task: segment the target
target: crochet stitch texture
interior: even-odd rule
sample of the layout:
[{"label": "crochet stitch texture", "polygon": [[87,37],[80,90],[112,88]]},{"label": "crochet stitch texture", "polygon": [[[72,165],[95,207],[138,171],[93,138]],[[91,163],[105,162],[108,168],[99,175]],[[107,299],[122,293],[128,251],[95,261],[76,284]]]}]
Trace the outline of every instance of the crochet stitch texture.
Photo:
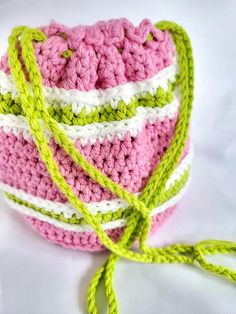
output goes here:
[{"label": "crochet stitch texture", "polygon": [[[144,19],[137,28],[125,19],[97,23],[92,26],[81,26],[70,28],[54,23],[40,29],[34,29],[23,26],[15,28],[9,38],[8,52],[0,61],[0,187],[5,193],[5,199],[13,208],[22,213],[29,223],[46,239],[69,248],[96,251],[108,249],[113,253],[95,275],[89,287],[87,302],[89,313],[97,313],[95,293],[99,282],[104,279],[109,313],[118,313],[118,306],[112,281],[116,263],[121,256],[134,261],[149,263],[198,263],[202,268],[236,281],[236,272],[222,266],[214,265],[204,259],[204,255],[219,253],[232,253],[236,251],[236,245],[231,242],[211,240],[203,241],[195,245],[176,244],[163,248],[149,248],[145,240],[173,211],[185,192],[189,181],[192,156],[192,148],[189,137],[189,127],[193,96],[193,64],[191,44],[187,35],[181,27],[173,23],[164,21],[155,25]],[[131,248],[136,239],[140,245],[137,251]]]}]

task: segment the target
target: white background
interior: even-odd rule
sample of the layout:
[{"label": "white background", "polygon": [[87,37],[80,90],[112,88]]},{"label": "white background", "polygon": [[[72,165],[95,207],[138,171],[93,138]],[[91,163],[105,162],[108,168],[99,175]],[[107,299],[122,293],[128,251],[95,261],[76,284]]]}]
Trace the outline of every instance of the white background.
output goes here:
[{"label": "white background", "polygon": [[[236,240],[236,122],[236,1],[147,1],[134,0],[104,1],[58,1],[40,0],[36,1],[24,0],[18,1],[0,0],[0,49],[1,55],[7,48],[7,37],[13,27],[19,25],[38,26],[48,24],[52,18],[71,27],[80,24],[90,24],[102,19],[126,17],[136,25],[144,18],[150,18],[154,23],[163,19],[173,20],[185,27],[191,37],[195,56],[196,79],[195,98],[192,122],[192,136],[195,146],[195,154],[192,184],[178,211],[163,225],[151,242],[156,245],[162,245],[174,242],[185,242],[192,243],[205,238],[214,238]],[[20,216],[1,202],[0,215],[0,314],[68,314],[85,313],[85,298],[88,285],[95,271],[106,258],[106,254],[94,254],[68,250],[48,243],[31,230]],[[179,265],[142,265],[120,260],[115,273],[115,285],[120,306],[120,313],[138,314],[143,313],[183,314],[188,313],[231,314],[236,313],[236,285],[223,279],[214,276],[191,266]],[[217,258],[213,261],[228,264],[235,268],[235,258]],[[103,295],[99,294],[100,312],[104,314]]]}]

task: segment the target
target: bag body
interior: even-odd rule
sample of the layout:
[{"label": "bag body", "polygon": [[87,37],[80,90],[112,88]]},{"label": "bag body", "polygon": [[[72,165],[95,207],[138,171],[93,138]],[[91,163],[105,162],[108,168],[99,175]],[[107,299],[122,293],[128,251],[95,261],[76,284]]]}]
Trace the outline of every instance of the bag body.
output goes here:
[{"label": "bag body", "polygon": [[[106,21],[90,26],[81,26],[70,28],[54,23],[40,29],[48,36],[46,41],[33,43],[37,64],[42,77],[43,93],[48,112],[59,124],[74,144],[77,150],[94,166],[109,178],[131,193],[139,196],[170,145],[174,135],[179,111],[181,95],[177,81],[178,69],[178,58],[175,45],[169,32],[160,30],[145,19],[137,28],[125,19]],[[49,241],[74,249],[97,251],[105,248],[96,234],[52,180],[34,142],[22,105],[22,101],[13,80],[7,54],[1,58],[0,70],[0,186],[4,193],[7,203],[22,214],[33,228]],[[132,210],[127,202],[118,197],[95,181],[78,165],[72,159],[45,128],[46,138],[61,173],[72,188],[76,195],[99,220],[102,227],[113,241],[119,240]],[[178,164],[166,184],[162,195],[151,209],[152,223],[152,233],[172,213],[184,194],[189,180],[192,156],[192,149],[188,138]],[[19,49],[19,55],[27,81],[29,78]]]}]

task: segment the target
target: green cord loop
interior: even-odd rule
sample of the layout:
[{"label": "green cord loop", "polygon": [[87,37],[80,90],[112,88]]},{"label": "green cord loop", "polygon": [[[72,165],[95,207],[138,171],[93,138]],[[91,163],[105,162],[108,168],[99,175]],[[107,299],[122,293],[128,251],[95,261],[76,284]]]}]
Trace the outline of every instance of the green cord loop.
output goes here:
[{"label": "green cord loop", "polygon": [[[223,266],[215,265],[207,261],[203,256],[221,253],[236,253],[236,243],[216,240],[205,240],[194,245],[180,244],[175,244],[162,248],[149,248],[146,243],[151,224],[150,208],[155,207],[165,187],[167,181],[170,177],[178,162],[185,146],[188,134],[193,98],[194,77],[192,51],[190,41],[186,33],[181,27],[174,23],[166,21],[162,21],[156,25],[157,29],[170,31],[176,46],[180,68],[178,79],[181,90],[181,101],[179,114],[174,137],[170,146],[141,194],[137,197],[121,187],[107,177],[92,165],[78,152],[73,143],[59,126],[58,122],[50,115],[46,108],[42,88],[42,79],[34,52],[33,41],[43,41],[47,39],[44,33],[37,29],[32,29],[24,26],[15,28],[9,38],[8,58],[12,75],[19,94],[23,111],[27,119],[33,137],[41,157],[52,179],[71,203],[82,215],[84,219],[94,230],[103,244],[112,252],[108,259],[97,272],[90,284],[87,296],[87,309],[90,314],[98,313],[96,305],[96,290],[100,281],[104,280],[109,310],[109,314],[118,314],[118,305],[113,284],[114,269],[120,256],[134,261],[148,263],[182,263],[191,264],[198,263],[201,268],[236,282],[236,272]],[[55,140],[76,163],[98,183],[129,203],[132,211],[123,235],[119,243],[113,243],[101,226],[99,221],[86,207],[74,193],[69,185],[61,174],[45,137],[44,128],[50,130]],[[22,57],[33,89],[27,83],[18,55],[19,41],[22,49]],[[134,251],[130,249],[137,238],[139,238],[139,251]]]}]

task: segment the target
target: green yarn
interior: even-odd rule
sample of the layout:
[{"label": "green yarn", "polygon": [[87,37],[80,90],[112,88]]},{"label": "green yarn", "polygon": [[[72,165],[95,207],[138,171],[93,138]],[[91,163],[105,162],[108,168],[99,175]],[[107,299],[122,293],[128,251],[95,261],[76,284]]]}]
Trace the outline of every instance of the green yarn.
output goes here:
[{"label": "green yarn", "polygon": [[21,105],[21,101],[20,98],[13,99],[11,95],[11,93],[7,93],[4,95],[0,94],[0,113],[3,114],[7,114],[22,115],[23,113]]},{"label": "green yarn", "polygon": [[[63,215],[63,213],[58,214],[41,207],[39,207],[29,202],[23,200],[10,193],[5,192],[6,197],[11,200],[18,204],[23,205],[36,211],[42,214],[55,219],[62,222],[70,224],[82,225],[87,224],[83,217],[79,218],[74,214],[68,218]],[[127,218],[131,215],[132,211],[132,207],[124,208],[119,208],[118,210],[114,211],[111,210],[104,213],[98,211],[96,215],[94,215],[100,223],[106,223],[112,221],[119,220],[117,219]],[[168,190],[164,190],[158,201],[157,206],[161,205],[176,195],[186,183],[189,176],[190,170],[186,170],[180,179],[173,184]]]},{"label": "green yarn", "polygon": [[[205,240],[194,245],[182,244],[175,244],[162,248],[148,248],[146,241],[151,224],[150,208],[155,207],[164,190],[167,181],[178,163],[187,139],[193,98],[193,62],[191,45],[188,36],[182,28],[174,23],[163,21],[155,26],[161,30],[167,30],[171,33],[177,49],[180,68],[178,79],[181,90],[181,101],[179,114],[174,137],[163,158],[139,197],[130,193],[108,178],[91,164],[77,151],[72,142],[60,128],[57,121],[47,111],[42,91],[42,78],[36,62],[32,41],[45,41],[47,36],[39,30],[23,27],[19,27],[13,30],[9,40],[8,58],[12,74],[21,99],[21,105],[38,149],[41,157],[52,179],[71,203],[82,215],[86,223],[92,227],[101,241],[112,253],[102,267],[98,270],[90,284],[87,297],[87,305],[88,313],[97,314],[96,299],[96,292],[99,282],[103,279],[105,283],[105,290],[110,314],[118,313],[118,306],[113,285],[113,277],[116,263],[120,257],[139,262],[152,263],[182,263],[193,264],[197,262],[203,269],[232,280],[236,281],[236,272],[225,267],[209,263],[203,256],[220,253],[236,253],[236,243],[216,240]],[[60,173],[44,134],[44,128],[48,129],[53,135],[56,141],[89,176],[103,186],[130,204],[131,212],[127,226],[121,239],[118,243],[113,243],[102,228],[99,221],[78,198]],[[22,50],[22,57],[32,85],[32,93],[27,83],[18,57],[19,39]],[[135,239],[139,239],[140,251],[134,251],[130,249]],[[43,127],[40,119],[44,122]]]},{"label": "green yarn", "polygon": [[69,49],[67,50],[66,50],[62,53],[62,57],[66,58],[70,58],[73,54],[73,51]]},{"label": "green yarn", "polygon": [[[119,101],[116,109],[112,108],[111,104],[104,104],[102,107],[93,109],[89,114],[84,106],[78,115],[73,113],[71,104],[68,104],[62,107],[59,103],[54,103],[49,106],[48,111],[51,116],[59,123],[64,123],[68,125],[78,125],[83,126],[95,122],[99,123],[104,122],[119,121],[130,118],[136,115],[136,109],[139,107],[151,107],[149,108],[163,107],[167,104],[173,101],[173,91],[176,85],[175,83],[168,82],[168,87],[166,91],[161,87],[158,87],[155,94],[151,95],[148,91],[145,96],[137,96],[132,99],[128,105],[122,100]],[[4,95],[0,94],[0,113],[4,114],[25,115],[21,103],[21,99],[18,97],[12,100],[11,93],[8,93]]]}]

